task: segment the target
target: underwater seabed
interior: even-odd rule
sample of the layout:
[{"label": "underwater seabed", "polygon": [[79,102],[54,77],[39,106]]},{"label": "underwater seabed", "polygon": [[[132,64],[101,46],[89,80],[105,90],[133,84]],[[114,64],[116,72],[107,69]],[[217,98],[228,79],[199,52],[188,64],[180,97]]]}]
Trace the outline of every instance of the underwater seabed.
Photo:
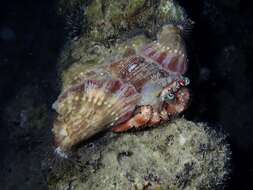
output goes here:
[{"label": "underwater seabed", "polygon": [[[0,8],[0,15],[4,22],[0,26],[0,109],[1,116],[0,165],[0,190],[25,190],[34,189],[38,190],[93,189],[132,189],[136,190],[161,189],[251,189],[253,150],[251,106],[252,82],[251,65],[252,33],[249,29],[252,25],[251,5],[246,1],[209,0],[199,1],[180,1],[178,5],[169,0],[153,1],[138,0],[122,1],[107,0],[109,1],[95,0],[88,1],[76,0],[68,1],[59,0],[55,1],[26,1],[26,3],[6,1]],[[183,116],[161,126],[119,134],[109,132],[102,132],[73,148],[66,161],[53,155],[53,137],[51,131],[56,114],[51,107],[60,92],[73,84],[77,73],[103,63],[106,56],[106,61],[124,56],[127,46],[144,44],[153,40],[158,28],[170,17],[181,21],[186,19],[186,13],[195,22],[194,27],[184,33],[189,57],[189,68],[186,74],[191,80],[190,86],[192,97],[190,107],[184,112]],[[105,22],[98,22],[103,18]]]},{"label": "underwater seabed", "polygon": [[122,134],[108,133],[79,146],[72,157],[67,160],[60,166],[54,165],[49,176],[49,189],[55,190],[69,188],[78,189],[148,189],[211,189],[221,187],[229,175],[230,147],[226,144],[226,140],[224,136],[213,131],[209,127],[202,123],[196,124],[183,119],[178,119],[168,124],[148,130]]}]

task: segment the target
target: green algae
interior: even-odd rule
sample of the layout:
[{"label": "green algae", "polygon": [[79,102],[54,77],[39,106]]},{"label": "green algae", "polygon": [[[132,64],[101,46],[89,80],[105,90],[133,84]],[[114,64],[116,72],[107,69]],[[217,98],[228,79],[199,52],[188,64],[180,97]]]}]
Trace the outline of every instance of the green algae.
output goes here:
[{"label": "green algae", "polygon": [[87,10],[87,15],[89,22],[90,23],[94,23],[103,19],[104,19],[104,15],[102,9],[102,1],[100,0],[94,0],[89,6]]}]

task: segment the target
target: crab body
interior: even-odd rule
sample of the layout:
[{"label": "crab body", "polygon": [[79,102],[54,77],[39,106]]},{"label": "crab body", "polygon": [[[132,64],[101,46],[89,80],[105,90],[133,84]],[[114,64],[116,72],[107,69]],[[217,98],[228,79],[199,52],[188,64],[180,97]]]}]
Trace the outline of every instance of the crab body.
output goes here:
[{"label": "crab body", "polygon": [[118,132],[126,131],[131,128],[141,128],[147,126],[152,126],[169,120],[177,115],[186,109],[190,97],[188,89],[186,87],[189,82],[188,78],[181,76],[186,72],[187,66],[187,58],[183,41],[180,35],[179,28],[173,25],[169,25],[164,27],[158,37],[157,41],[148,44],[136,51],[134,49],[128,56],[109,64],[105,64],[83,74],[79,83],[70,87],[61,94],[54,105],[55,110],[59,113],[54,125],[53,130],[57,144],[62,150],[69,150],[72,146],[104,129],[111,127],[113,131]]}]

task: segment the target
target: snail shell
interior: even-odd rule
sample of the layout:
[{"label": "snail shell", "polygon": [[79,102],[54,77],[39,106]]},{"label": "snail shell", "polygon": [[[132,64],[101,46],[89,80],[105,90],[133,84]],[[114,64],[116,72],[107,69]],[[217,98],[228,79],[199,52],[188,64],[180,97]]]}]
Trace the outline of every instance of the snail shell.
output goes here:
[{"label": "snail shell", "polygon": [[181,35],[181,29],[178,27],[174,25],[165,25],[159,35],[158,36],[158,40],[150,44],[149,44],[142,49],[142,54],[146,55],[145,56],[150,58],[158,64],[162,66],[165,70],[171,73],[175,73],[184,74],[187,70],[187,58],[186,53],[185,44]]},{"label": "snail shell", "polygon": [[104,129],[108,127],[124,121],[128,119],[129,113],[132,113],[139,98],[139,95],[132,85],[122,83],[118,80],[111,80],[107,81],[99,80],[87,80],[82,83],[75,86],[69,89],[60,96],[54,106],[58,114],[58,116],[54,124],[53,132],[55,136],[55,141],[57,146],[61,147],[62,150],[69,150],[72,146]]}]

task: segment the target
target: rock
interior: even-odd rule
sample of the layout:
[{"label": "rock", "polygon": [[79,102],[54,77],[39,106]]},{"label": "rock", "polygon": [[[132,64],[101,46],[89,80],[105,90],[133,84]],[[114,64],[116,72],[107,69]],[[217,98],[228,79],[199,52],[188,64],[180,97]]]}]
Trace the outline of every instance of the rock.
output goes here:
[{"label": "rock", "polygon": [[[66,23],[70,37],[74,37],[76,36],[81,37],[84,32],[91,40],[104,43],[109,43],[115,41],[115,39],[119,38],[123,35],[135,30],[140,29],[152,34],[155,33],[162,24],[171,22],[171,21],[180,23],[185,21],[187,17],[184,11],[175,1],[171,0],[154,1],[146,0],[131,0],[127,1],[123,0],[109,0],[105,1],[99,0],[95,0],[88,3],[81,0],[75,0],[71,1],[59,0],[58,13],[66,19]],[[84,31],[82,32],[77,32],[75,31]]]},{"label": "rock", "polygon": [[73,153],[70,164],[60,167],[54,167],[48,179],[50,189],[54,190],[73,189],[77,190],[86,189],[120,190],[123,189],[214,189],[218,187],[227,179],[229,172],[230,149],[225,140],[225,136],[209,128],[206,124],[200,123],[194,123],[181,118],[169,124],[148,130],[131,133],[115,134],[109,132],[96,140],[92,140],[81,146]]},{"label": "rock", "polygon": [[187,16],[182,7],[178,5],[176,1],[172,0],[161,0],[161,1],[158,8],[159,19],[163,21],[163,23],[165,23],[171,20],[177,21],[179,24],[180,22],[184,23],[184,22],[187,18]]}]

